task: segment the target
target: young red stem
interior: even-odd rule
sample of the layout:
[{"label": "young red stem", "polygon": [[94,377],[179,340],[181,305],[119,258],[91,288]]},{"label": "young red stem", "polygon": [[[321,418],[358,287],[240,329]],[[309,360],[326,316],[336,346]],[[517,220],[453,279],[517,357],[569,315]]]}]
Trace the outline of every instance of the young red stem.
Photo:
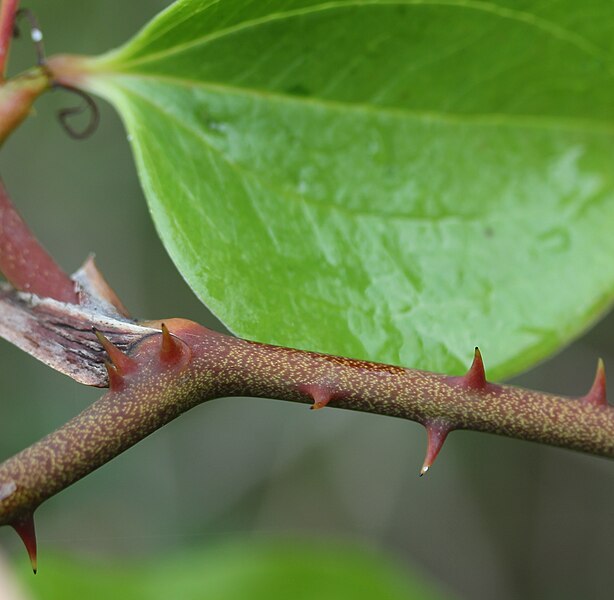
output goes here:
[{"label": "young red stem", "polygon": [[11,284],[20,291],[30,292],[43,297],[47,297],[67,303],[78,304],[79,301],[74,282],[62,270],[38,241],[15,209],[1,180],[0,181],[0,270]]},{"label": "young red stem", "polygon": [[[470,385],[462,378],[255,343],[216,333],[191,322],[177,319],[165,321],[175,340],[175,358],[169,362],[163,334],[148,334],[128,352],[136,369],[116,369],[111,390],[90,407],[55,432],[0,465],[0,519],[0,524],[11,524],[30,515],[44,501],[108,461],[182,413],[202,402],[219,397],[242,396],[263,397],[312,404],[312,387],[329,392],[328,406],[404,418],[421,423],[430,430],[429,452],[425,465],[430,466],[449,430],[462,429],[481,431],[573,449],[607,457],[614,457],[614,408],[594,401],[594,397],[570,398],[510,386],[487,383],[476,385],[475,372],[469,371]],[[161,329],[161,322],[149,324]]]},{"label": "young red stem", "polygon": [[19,0],[0,0],[0,83],[4,80],[8,58],[13,32],[15,16],[19,5]]}]

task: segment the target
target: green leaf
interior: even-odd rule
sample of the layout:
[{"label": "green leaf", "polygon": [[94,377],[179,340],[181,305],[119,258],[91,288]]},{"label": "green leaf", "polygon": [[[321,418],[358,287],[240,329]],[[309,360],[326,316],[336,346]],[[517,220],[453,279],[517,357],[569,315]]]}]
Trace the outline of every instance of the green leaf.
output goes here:
[{"label": "green leaf", "polygon": [[441,1],[185,0],[172,5],[123,48],[88,63],[87,87],[109,99],[121,113],[130,135],[139,173],[157,229],[177,267],[198,295],[231,330],[250,339],[458,374],[468,366],[474,345],[481,346],[490,375],[501,379],[535,363],[578,335],[611,304],[614,291],[614,120],[613,3],[609,0],[538,2]]},{"label": "green leaf", "polygon": [[208,551],[193,551],[179,558],[143,564],[103,566],[64,559],[46,558],[36,579],[24,569],[23,579],[35,597],[46,600],[65,600],[69,598],[151,600],[201,600],[207,598],[218,600],[313,600],[437,600],[443,597],[415,576],[397,569],[379,555],[344,545],[316,542],[245,541],[240,544],[230,544]]}]

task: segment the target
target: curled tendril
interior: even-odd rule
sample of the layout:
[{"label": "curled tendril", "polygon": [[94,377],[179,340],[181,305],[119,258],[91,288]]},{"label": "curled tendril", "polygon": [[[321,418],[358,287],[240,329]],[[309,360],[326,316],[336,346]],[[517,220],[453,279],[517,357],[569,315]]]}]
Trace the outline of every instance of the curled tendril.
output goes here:
[{"label": "curled tendril", "polygon": [[[84,139],[88,137],[96,130],[100,119],[98,106],[90,95],[79,89],[64,83],[54,82],[53,89],[62,89],[78,96],[83,102],[79,105],[65,108],[58,111],[57,116],[60,123],[68,135],[75,139]],[[46,58],[43,41],[43,35],[35,14],[30,9],[22,8],[16,12],[12,36],[16,38],[20,37],[19,21],[25,19],[29,25],[31,38],[36,51],[38,65],[46,69]],[[90,115],[88,123],[82,130],[75,128],[70,122],[71,118],[88,111]]]},{"label": "curled tendril", "polygon": [[[62,89],[78,96],[83,102],[79,105],[65,108],[58,111],[57,116],[60,123],[68,135],[74,139],[84,139],[90,136],[97,129],[100,119],[99,109],[93,98],[85,92],[75,87],[66,84],[55,82],[53,85],[54,89]],[[70,123],[70,119],[74,116],[84,113],[85,111],[89,111],[90,117],[88,123],[82,130],[78,130]]]},{"label": "curled tendril", "polygon": [[13,30],[13,35],[16,39],[20,37],[19,21],[24,18],[28,21],[30,28],[30,35],[36,51],[38,65],[43,67],[46,63],[46,57],[44,48],[42,31],[39,26],[38,20],[33,12],[29,9],[25,8],[20,8],[15,15]]}]

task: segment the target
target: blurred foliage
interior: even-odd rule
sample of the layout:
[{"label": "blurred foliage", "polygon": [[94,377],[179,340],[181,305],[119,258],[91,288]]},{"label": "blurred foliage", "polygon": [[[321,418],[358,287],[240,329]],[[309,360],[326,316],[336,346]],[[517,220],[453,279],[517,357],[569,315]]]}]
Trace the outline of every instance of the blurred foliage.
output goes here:
[{"label": "blurred foliage", "polygon": [[272,541],[257,542],[246,540],[240,543],[228,544],[205,551],[192,550],[169,559],[154,561],[145,564],[102,566],[76,560],[56,557],[48,561],[43,572],[34,578],[26,573],[22,579],[36,599],[45,600],[99,599],[134,600],[200,600],[207,598],[222,600],[438,600],[445,598],[410,573],[402,573],[381,556],[346,545],[332,543],[299,541]]}]

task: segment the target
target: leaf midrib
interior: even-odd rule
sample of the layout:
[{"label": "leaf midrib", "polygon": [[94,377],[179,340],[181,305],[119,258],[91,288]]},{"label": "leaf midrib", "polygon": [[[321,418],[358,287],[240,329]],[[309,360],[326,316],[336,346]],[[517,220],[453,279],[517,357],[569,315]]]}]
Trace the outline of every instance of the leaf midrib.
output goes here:
[{"label": "leaf midrib", "polygon": [[[449,125],[479,127],[502,127],[582,133],[590,135],[614,135],[614,120],[610,121],[586,118],[553,117],[546,115],[529,115],[502,113],[477,113],[469,114],[412,109],[320,98],[290,95],[251,87],[240,87],[227,84],[197,80],[167,75],[116,72],[98,76],[97,80],[110,79],[115,87],[121,88],[125,92],[135,92],[132,87],[126,88],[120,84],[121,78],[157,82],[188,89],[196,88],[212,92],[256,98],[279,103],[310,105],[316,108],[344,113],[351,111],[365,113],[372,113],[373,116],[406,119],[431,123],[435,122]],[[92,90],[104,95],[104,90],[94,84]]]},{"label": "leaf midrib", "polygon": [[[322,209],[333,211],[349,215],[354,218],[361,217],[391,220],[400,220],[409,221],[413,224],[427,223],[440,225],[444,223],[458,223],[471,224],[482,223],[486,221],[484,212],[477,215],[466,215],[453,213],[447,214],[440,214],[432,217],[424,215],[409,214],[397,211],[377,211],[324,202],[299,193],[286,185],[280,185],[243,165],[232,160],[223,151],[210,141],[202,130],[197,130],[177,115],[169,111],[163,106],[152,100],[152,96],[139,93],[132,87],[122,87],[116,80],[114,85],[124,97],[132,95],[175,123],[187,133],[194,137],[210,151],[217,156],[241,177],[257,181],[261,185],[267,188],[279,196]],[[408,117],[401,111],[392,110],[391,114],[397,117]],[[573,129],[580,132],[604,134],[603,130],[592,132],[585,129]],[[472,125],[492,125],[496,123],[471,121]],[[542,123],[536,118],[533,126],[544,128]],[[444,123],[449,115],[445,114],[439,115],[435,113]],[[423,117],[423,112],[412,116],[418,120]],[[614,135],[614,126],[608,130],[609,135]],[[342,110],[348,110],[344,103],[339,103]],[[140,79],[131,75],[123,77],[130,79]],[[281,100],[288,100],[287,96],[279,95]],[[209,85],[200,83],[203,88],[208,89]],[[177,82],[185,82],[181,78]],[[465,124],[463,119],[459,124]],[[272,95],[267,92],[266,96]]]},{"label": "leaf midrib", "polygon": [[374,211],[323,202],[295,192],[286,186],[281,187],[258,173],[248,169],[242,164],[234,162],[221,150],[211,143],[201,131],[197,131],[176,115],[170,112],[147,96],[138,93],[132,89],[125,89],[121,90],[126,96],[133,95],[172,121],[203,144],[206,148],[219,157],[241,177],[253,179],[282,197],[290,198],[305,204],[310,204],[320,209],[326,209],[350,215],[354,217],[362,216],[367,218],[374,217],[380,219],[411,221],[413,223],[432,223],[440,224],[444,222],[469,223],[485,221],[483,213],[475,216],[456,214],[439,215],[431,217],[402,213],[397,211],[391,212]]}]

